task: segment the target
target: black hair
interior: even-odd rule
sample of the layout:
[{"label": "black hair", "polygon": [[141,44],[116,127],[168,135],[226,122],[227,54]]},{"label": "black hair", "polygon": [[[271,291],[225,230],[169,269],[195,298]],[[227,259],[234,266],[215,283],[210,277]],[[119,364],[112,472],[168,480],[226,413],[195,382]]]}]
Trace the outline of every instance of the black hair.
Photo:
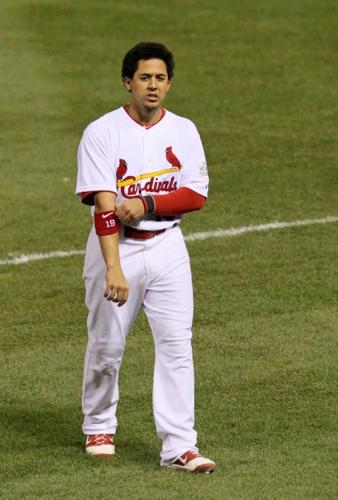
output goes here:
[{"label": "black hair", "polygon": [[141,42],[127,52],[123,60],[122,67],[122,78],[126,77],[133,78],[138,66],[138,61],[142,59],[146,60],[153,59],[160,59],[164,61],[166,65],[168,77],[169,81],[173,78],[174,70],[174,59],[172,54],[163,44],[152,42]]}]

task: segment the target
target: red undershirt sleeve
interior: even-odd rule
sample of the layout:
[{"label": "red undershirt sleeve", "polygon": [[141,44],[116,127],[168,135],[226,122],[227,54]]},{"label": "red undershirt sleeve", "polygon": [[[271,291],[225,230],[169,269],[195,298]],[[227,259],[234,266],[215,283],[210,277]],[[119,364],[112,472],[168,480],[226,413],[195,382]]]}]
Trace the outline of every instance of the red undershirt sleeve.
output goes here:
[{"label": "red undershirt sleeve", "polygon": [[143,197],[143,201],[145,205],[146,211],[160,215],[167,215],[165,216],[182,214],[193,211],[200,210],[203,206],[207,198],[188,188],[182,187],[173,192],[165,195],[156,195]]},{"label": "red undershirt sleeve", "polygon": [[80,193],[81,198],[81,202],[84,204],[92,206],[95,204],[94,201],[94,195],[96,194],[95,190],[94,192],[84,192]]},{"label": "red undershirt sleeve", "polygon": [[[95,204],[94,197],[97,193],[99,191],[89,191],[87,192],[82,192],[80,193],[81,201],[82,203],[87,205],[94,206]],[[113,192],[115,191],[110,191]],[[101,192],[103,192],[102,190]]]}]

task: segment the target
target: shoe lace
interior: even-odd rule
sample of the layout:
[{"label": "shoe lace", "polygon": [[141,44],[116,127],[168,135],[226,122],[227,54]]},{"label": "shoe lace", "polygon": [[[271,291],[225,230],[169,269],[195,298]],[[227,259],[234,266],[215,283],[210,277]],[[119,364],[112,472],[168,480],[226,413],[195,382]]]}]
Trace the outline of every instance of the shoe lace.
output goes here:
[{"label": "shoe lace", "polygon": [[89,441],[90,445],[96,445],[113,444],[113,439],[111,435],[105,434],[96,434],[98,435],[93,435],[89,437]]}]

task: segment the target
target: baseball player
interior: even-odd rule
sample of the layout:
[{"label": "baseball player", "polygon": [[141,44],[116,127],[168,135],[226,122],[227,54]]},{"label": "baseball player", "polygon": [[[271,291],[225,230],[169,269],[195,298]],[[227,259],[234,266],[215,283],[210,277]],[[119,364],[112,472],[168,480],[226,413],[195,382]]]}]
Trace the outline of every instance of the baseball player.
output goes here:
[{"label": "baseball player", "polygon": [[193,299],[191,274],[189,258],[180,227],[183,213],[201,209],[207,196],[208,176],[204,152],[198,132],[192,122],[163,108],[162,103],[171,85],[174,66],[173,56],[164,45],[156,43],[139,43],[124,56],[122,68],[123,83],[130,95],[129,103],[100,117],[85,129],[78,149],[78,173],[76,190],[85,204],[92,205],[93,224],[87,243],[84,268],[84,277],[88,312],[88,343],[85,360],[82,404],[84,416],[83,431],[86,436],[86,451],[89,455],[111,457],[115,454],[114,438],[117,426],[116,410],[119,398],[118,377],[127,336],[142,306],[145,312],[153,335],[155,347],[155,361],[153,387],[153,410],[157,433],[162,441],[160,466],[181,469],[192,472],[212,473],[216,463],[200,454],[196,445],[197,434],[194,428],[194,379],[191,340],[192,335]]}]

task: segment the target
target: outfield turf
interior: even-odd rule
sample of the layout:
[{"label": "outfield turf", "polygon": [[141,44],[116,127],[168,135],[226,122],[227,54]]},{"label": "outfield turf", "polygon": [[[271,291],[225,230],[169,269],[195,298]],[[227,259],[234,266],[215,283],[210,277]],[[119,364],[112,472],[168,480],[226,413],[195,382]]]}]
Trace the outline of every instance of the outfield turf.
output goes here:
[{"label": "outfield turf", "polygon": [[[18,265],[0,265],[0,349],[0,498],[109,499],[337,499],[337,362],[338,222],[189,242],[196,301],[194,339],[196,374],[196,415],[200,449],[217,462],[218,470],[211,476],[196,476],[159,468],[160,442],[155,433],[151,409],[153,346],[148,327],[142,314],[131,332],[121,373],[121,395],[116,460],[92,460],[84,455],[80,401],[83,357],[86,343],[85,310],[81,277],[82,255]],[[87,209],[75,198],[76,150],[83,128],[93,119],[127,100],[120,81],[120,61],[126,51],[141,39],[165,42],[176,54],[176,74],[166,107],[193,119],[200,130],[207,154],[210,174],[210,197],[204,211],[187,216],[182,225],[185,234],[278,221],[291,221],[337,216],[338,34],[338,4],[336,0],[218,0],[118,1],[88,0],[0,0],[0,90],[1,128],[0,143],[2,216],[1,220],[0,261],[13,254],[83,249],[90,221]]]}]

